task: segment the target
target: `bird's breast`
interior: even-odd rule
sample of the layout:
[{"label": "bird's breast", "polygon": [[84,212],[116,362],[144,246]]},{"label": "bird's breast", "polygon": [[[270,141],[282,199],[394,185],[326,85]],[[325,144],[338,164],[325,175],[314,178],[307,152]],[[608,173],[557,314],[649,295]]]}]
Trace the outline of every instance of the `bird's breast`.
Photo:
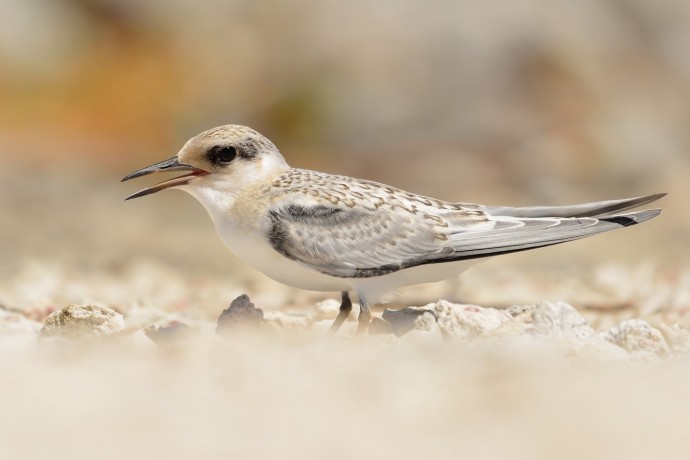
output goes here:
[{"label": "bird's breast", "polygon": [[348,290],[352,288],[347,280],[323,274],[299,262],[290,259],[277,252],[272,246],[269,236],[269,224],[262,225],[259,221],[249,226],[247,222],[236,222],[232,219],[226,219],[219,221],[215,221],[217,231],[222,241],[230,251],[245,262],[272,279],[281,283],[302,289],[326,292]]}]

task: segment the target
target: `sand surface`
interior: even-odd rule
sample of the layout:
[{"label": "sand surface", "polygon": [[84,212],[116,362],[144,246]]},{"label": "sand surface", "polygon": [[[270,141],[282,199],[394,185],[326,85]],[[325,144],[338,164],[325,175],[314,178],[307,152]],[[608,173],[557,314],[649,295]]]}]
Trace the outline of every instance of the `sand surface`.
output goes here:
[{"label": "sand surface", "polygon": [[[128,267],[119,283],[108,282],[106,275],[74,276],[36,263],[2,284],[4,302],[29,305],[42,288],[45,298],[59,298],[57,292],[80,293],[85,299],[101,293],[104,307],[123,314],[113,331],[75,336],[40,334],[47,314],[60,308],[22,310],[6,306],[0,313],[0,414],[2,458],[42,459],[141,458],[436,458],[682,458],[690,443],[684,432],[690,401],[688,397],[690,335],[687,316],[688,272],[676,274],[675,282],[649,278],[657,272],[611,267],[599,271],[612,279],[611,286],[625,279],[656,285],[652,292],[667,292],[666,310],[643,311],[653,299],[637,296],[624,307],[577,309],[558,301],[495,309],[440,302],[421,308],[431,312],[443,305],[446,323],[429,313],[405,330],[353,338],[355,314],[335,339],[325,333],[339,303],[335,300],[302,299],[303,308],[267,309],[260,328],[234,328],[223,336],[216,334],[216,318],[235,292],[223,282],[180,277],[154,264]],[[644,317],[645,331],[616,342],[610,333],[632,317]],[[190,326],[156,342],[146,335],[146,329],[183,324]],[[437,286],[417,288],[414,295],[434,295]],[[513,273],[513,287],[531,288],[519,275]],[[149,279],[144,291],[134,280]],[[375,317],[392,318],[378,308]],[[33,279],[34,289],[27,288],[25,279]],[[256,294],[257,304],[270,296]]]}]

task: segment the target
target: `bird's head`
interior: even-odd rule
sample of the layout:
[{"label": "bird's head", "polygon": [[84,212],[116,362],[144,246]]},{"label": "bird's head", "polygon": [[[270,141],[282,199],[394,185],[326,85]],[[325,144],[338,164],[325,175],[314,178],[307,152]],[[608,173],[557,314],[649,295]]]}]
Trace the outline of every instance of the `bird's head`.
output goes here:
[{"label": "bird's head", "polygon": [[132,194],[127,200],[151,194],[169,188],[180,187],[195,195],[200,189],[228,192],[241,189],[247,185],[272,177],[275,173],[284,171],[289,168],[283,157],[273,143],[253,129],[238,125],[225,125],[205,131],[189,140],[176,156],[131,173],[122,179],[123,182],[135,178],[153,173],[171,171],[184,171],[188,173]]}]

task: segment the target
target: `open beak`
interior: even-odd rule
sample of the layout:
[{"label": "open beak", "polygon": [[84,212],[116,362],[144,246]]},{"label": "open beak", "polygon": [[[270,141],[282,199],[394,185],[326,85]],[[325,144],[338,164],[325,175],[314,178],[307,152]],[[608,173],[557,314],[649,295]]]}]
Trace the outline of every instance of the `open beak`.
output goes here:
[{"label": "open beak", "polygon": [[142,190],[126,198],[128,200],[155,193],[168,188],[186,184],[193,178],[208,174],[208,172],[191,166],[179,163],[177,157],[174,157],[152,165],[134,172],[124,177],[122,182],[135,178],[159,172],[172,171],[190,171],[190,173],[179,177],[168,180],[151,187]]}]

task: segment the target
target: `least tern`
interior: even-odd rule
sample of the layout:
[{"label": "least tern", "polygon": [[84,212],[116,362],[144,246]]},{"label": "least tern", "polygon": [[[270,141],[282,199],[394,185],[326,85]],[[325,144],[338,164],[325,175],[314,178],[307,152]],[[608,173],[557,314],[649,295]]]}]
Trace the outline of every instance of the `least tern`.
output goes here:
[{"label": "least tern", "polygon": [[353,309],[349,293],[356,292],[360,305],[357,333],[365,333],[371,318],[369,307],[387,293],[402,286],[443,280],[456,276],[478,261],[488,257],[563,243],[646,221],[660,215],[661,209],[624,212],[664,197],[663,193],[634,198],[555,207],[509,207],[447,202],[415,194],[375,182],[290,167],[274,144],[253,129],[238,125],[225,125],[208,130],[190,139],[175,156],[127,175],[122,181],[159,172],[184,170],[186,174],[140,191],[126,199],[137,198],[170,188],[178,188],[191,194],[205,207],[225,245],[236,255],[272,279],[302,289],[317,291],[340,291],[342,296],[340,311],[329,331],[335,334]]}]

